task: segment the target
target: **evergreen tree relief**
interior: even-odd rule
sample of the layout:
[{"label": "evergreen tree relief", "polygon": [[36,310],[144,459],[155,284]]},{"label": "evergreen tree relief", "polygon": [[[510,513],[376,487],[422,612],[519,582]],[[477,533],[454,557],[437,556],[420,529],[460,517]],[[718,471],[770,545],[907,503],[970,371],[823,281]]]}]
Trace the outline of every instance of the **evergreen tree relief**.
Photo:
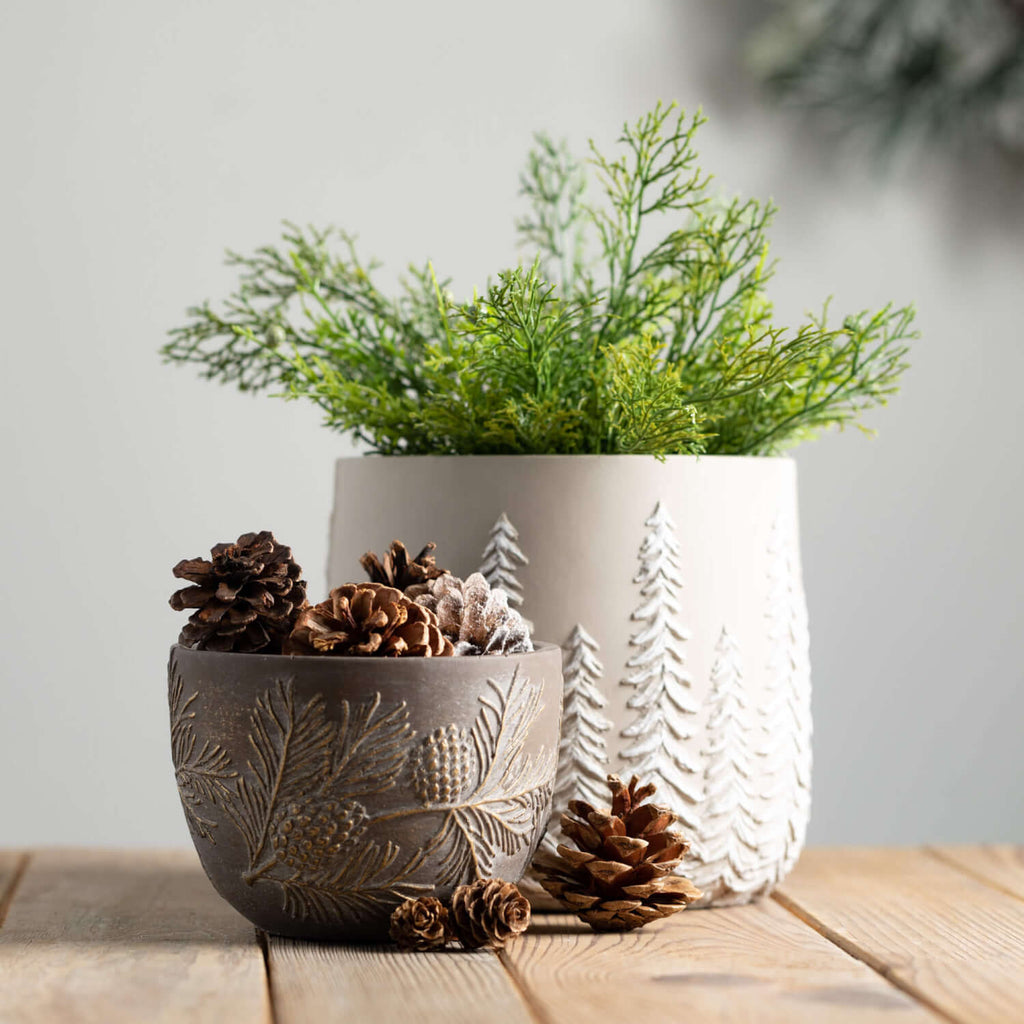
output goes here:
[{"label": "evergreen tree relief", "polygon": [[762,707],[764,774],[769,780],[765,788],[763,810],[765,840],[762,844],[762,860],[775,869],[768,884],[773,884],[791,870],[802,847],[810,809],[811,729],[809,638],[806,605],[797,570],[796,526],[791,518],[780,515],[773,524],[768,549],[769,562],[767,619],[770,654],[766,668],[769,679],[768,696]]},{"label": "evergreen tree relief", "polygon": [[704,892],[707,901],[729,902],[730,896],[745,897],[764,883],[764,873],[759,854],[758,794],[755,788],[756,741],[760,738],[745,694],[740,649],[734,637],[723,627],[716,648],[705,709],[708,744],[705,750],[704,799],[701,808],[701,833],[682,871]]},{"label": "evergreen tree relief", "polygon": [[515,574],[518,568],[527,565],[529,561],[519,546],[519,533],[503,511],[491,530],[488,542],[482,554],[482,561],[479,571],[493,588],[500,588],[507,593],[510,605],[519,608],[523,602],[522,587]]},{"label": "evergreen tree relief", "polygon": [[624,738],[634,741],[619,753],[644,780],[655,782],[686,828],[696,832],[695,805],[701,800],[702,778],[687,756],[684,744],[694,736],[690,719],[699,711],[690,692],[692,680],[685,668],[684,645],[691,635],[679,625],[679,593],[683,587],[679,565],[679,548],[674,536],[676,527],[660,501],[645,523],[649,530],[639,551],[640,569],[633,582],[640,585],[641,603],[632,614],[633,621],[645,624],[629,641],[637,651],[626,663],[631,671],[621,682],[637,689],[626,706],[637,713],[633,723],[621,731]]},{"label": "evergreen tree relief", "polygon": [[562,728],[553,800],[553,810],[544,844],[554,849],[561,814],[571,799],[581,799],[599,808],[607,804],[607,779],[609,759],[605,735],[613,725],[601,712],[608,702],[598,687],[604,671],[598,656],[599,645],[581,625],[576,624],[566,644],[563,671],[564,688]]}]

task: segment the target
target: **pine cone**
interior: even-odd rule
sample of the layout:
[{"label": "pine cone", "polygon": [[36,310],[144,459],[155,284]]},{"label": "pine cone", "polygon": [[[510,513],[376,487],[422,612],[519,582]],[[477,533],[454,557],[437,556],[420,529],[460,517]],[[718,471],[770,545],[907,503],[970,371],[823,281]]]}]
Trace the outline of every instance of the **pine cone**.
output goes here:
[{"label": "pine cone", "polygon": [[425,584],[438,577],[448,574],[448,570],[437,567],[433,552],[436,547],[435,542],[429,542],[411,561],[407,549],[401,541],[395,540],[381,560],[373,551],[366,552],[360,559],[360,563],[372,582],[378,583],[404,591],[411,587]]},{"label": "pine cone", "polygon": [[529,902],[514,883],[493,879],[480,879],[468,885],[459,886],[452,896],[451,915],[452,927],[461,944],[469,950],[485,946],[501,950],[507,942],[517,937],[529,927],[531,913]]},{"label": "pine cone", "polygon": [[544,851],[533,861],[544,890],[597,931],[627,931],[682,910],[703,894],[687,879],[672,873],[689,846],[682,834],[668,829],[678,819],[668,808],[645,802],[657,789],[651,784],[641,786],[635,775],[627,787],[617,775],[607,776],[612,796],[611,811],[600,811],[582,800],[568,801],[569,814],[561,815],[561,831],[577,845],[576,851],[559,843],[556,855]]},{"label": "pine cone", "polygon": [[404,951],[429,951],[443,948],[452,938],[448,911],[440,901],[433,897],[424,896],[416,899],[407,899],[394,910],[391,916],[389,933],[392,940]]},{"label": "pine cone", "polygon": [[283,645],[285,654],[321,654],[393,656],[447,656],[453,654],[453,645],[442,635],[433,612],[412,602],[396,589],[370,582],[361,584],[347,584],[331,591],[328,600],[302,611],[291,634]]},{"label": "pine cone", "polygon": [[174,610],[196,609],[180,633],[179,643],[192,648],[225,651],[279,653],[284,639],[288,636],[301,609],[306,606],[306,583],[300,578],[301,568],[292,560],[290,548],[278,544],[270,531],[242,534],[234,544],[219,544],[211,549],[211,561],[200,558],[182,560],[172,569],[174,576],[197,584],[178,591],[169,599]]},{"label": "pine cone", "polygon": [[430,583],[429,590],[416,596],[417,603],[436,612],[441,631],[454,644],[456,655],[507,654],[528,652],[533,650],[528,627],[520,613],[509,607],[507,594],[499,589],[492,589],[482,574],[474,573],[464,581],[451,575],[439,577]]},{"label": "pine cone", "polygon": [[440,727],[426,737],[412,755],[413,785],[416,795],[424,805],[440,805],[454,803],[468,787],[473,766],[466,729],[453,724],[446,727]]},{"label": "pine cone", "polygon": [[329,802],[324,804],[292,803],[271,822],[272,843],[277,859],[295,870],[316,871],[341,850],[344,845],[360,836],[366,828],[366,813],[362,805],[351,799],[339,803]]}]

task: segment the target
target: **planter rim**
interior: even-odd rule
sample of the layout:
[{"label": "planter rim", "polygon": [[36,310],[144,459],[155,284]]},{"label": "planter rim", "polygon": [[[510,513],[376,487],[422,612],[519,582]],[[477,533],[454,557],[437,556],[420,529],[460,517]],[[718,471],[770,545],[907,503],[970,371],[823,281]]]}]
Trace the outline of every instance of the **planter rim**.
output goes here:
[{"label": "planter rim", "polygon": [[698,463],[705,461],[720,463],[771,462],[782,462],[791,463],[795,461],[793,455],[698,455],[672,454],[661,457],[648,454],[394,454],[364,453],[337,456],[337,461],[396,460],[483,460],[487,459],[553,461],[561,460],[620,461],[653,461]]},{"label": "planter rim", "polygon": [[233,663],[243,658],[252,663],[258,660],[281,666],[288,664],[337,664],[347,666],[381,666],[368,671],[386,672],[386,666],[411,662],[427,664],[441,663],[447,665],[454,661],[460,663],[501,663],[506,659],[523,659],[561,649],[559,645],[535,640],[532,651],[505,655],[469,655],[457,657],[418,657],[400,658],[346,655],[294,655],[216,651],[192,648],[176,643],[171,646],[171,653],[184,652],[186,656],[199,655],[216,659],[230,658]]}]

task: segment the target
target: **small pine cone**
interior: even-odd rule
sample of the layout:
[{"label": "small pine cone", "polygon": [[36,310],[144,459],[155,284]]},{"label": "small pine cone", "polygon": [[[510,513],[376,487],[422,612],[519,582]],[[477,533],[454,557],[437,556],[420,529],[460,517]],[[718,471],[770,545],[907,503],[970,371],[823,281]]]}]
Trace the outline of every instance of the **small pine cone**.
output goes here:
[{"label": "small pine cone", "polygon": [[470,884],[458,887],[453,894],[451,910],[452,927],[461,944],[469,950],[485,946],[500,950],[528,928],[531,914],[529,902],[514,883],[493,879],[481,879]]},{"label": "small pine cone", "polygon": [[290,548],[278,544],[270,531],[242,534],[235,543],[219,544],[211,548],[211,560],[199,558],[182,560],[172,569],[174,576],[197,584],[174,592],[169,603],[177,611],[195,609],[179,636],[179,643],[192,648],[225,651],[279,653],[300,612],[306,605],[306,583],[301,578],[301,568],[292,560]]},{"label": "small pine cone", "polygon": [[453,938],[450,926],[449,912],[437,898],[424,896],[414,899],[407,899],[394,910],[391,916],[389,935],[402,951],[427,951],[441,949]]},{"label": "small pine cone", "polygon": [[416,597],[417,603],[436,612],[441,631],[454,644],[456,655],[509,654],[533,651],[529,628],[521,614],[508,606],[508,596],[503,590],[491,587],[482,574],[474,573],[464,581],[450,575],[443,576],[431,582],[429,591]]},{"label": "small pine cone", "polygon": [[372,582],[405,591],[412,587],[421,587],[434,579],[448,574],[448,570],[437,567],[433,552],[436,547],[434,542],[428,543],[414,558],[410,558],[407,548],[401,541],[395,540],[381,559],[372,551],[367,552],[360,558],[360,563]]},{"label": "small pine cone", "polygon": [[316,871],[341,850],[343,846],[359,837],[366,828],[366,812],[359,803],[350,800],[337,803],[332,801],[323,804],[305,803],[292,803],[271,823],[272,843],[277,860],[294,869]]},{"label": "small pine cone", "polygon": [[607,776],[612,796],[612,809],[604,812],[581,800],[570,800],[560,822],[563,833],[576,844],[577,850],[559,843],[556,854],[542,850],[533,863],[543,889],[598,932],[629,931],[684,909],[703,894],[689,880],[674,873],[689,845],[683,835],[670,829],[677,819],[669,809],[646,801],[656,790],[653,784],[642,785],[635,775],[627,787],[617,775]]},{"label": "small pine cone", "polygon": [[326,601],[302,611],[284,646],[284,653],[293,655],[314,654],[397,656],[450,656],[454,647],[441,632],[434,613],[405,597],[399,590],[372,582],[360,584],[347,584],[331,591]]},{"label": "small pine cone", "polygon": [[451,725],[439,728],[426,737],[412,755],[413,783],[416,795],[424,805],[441,805],[454,803],[468,787],[473,765],[466,729]]}]

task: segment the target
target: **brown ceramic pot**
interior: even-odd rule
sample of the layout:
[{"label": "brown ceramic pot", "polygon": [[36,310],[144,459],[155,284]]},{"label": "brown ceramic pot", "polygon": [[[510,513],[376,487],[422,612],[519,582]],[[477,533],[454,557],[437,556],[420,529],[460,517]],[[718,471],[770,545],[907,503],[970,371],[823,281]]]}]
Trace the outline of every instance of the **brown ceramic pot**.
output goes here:
[{"label": "brown ceramic pot", "polygon": [[427,893],[445,897],[459,884],[487,875],[518,881],[541,839],[550,808],[561,713],[561,652],[551,644],[539,644],[534,652],[520,655],[447,658],[296,657],[212,652],[173,646],[168,669],[172,746],[179,795],[203,867],[218,892],[257,926],[271,933],[314,939],[378,941],[386,937],[389,914],[401,899]]}]

